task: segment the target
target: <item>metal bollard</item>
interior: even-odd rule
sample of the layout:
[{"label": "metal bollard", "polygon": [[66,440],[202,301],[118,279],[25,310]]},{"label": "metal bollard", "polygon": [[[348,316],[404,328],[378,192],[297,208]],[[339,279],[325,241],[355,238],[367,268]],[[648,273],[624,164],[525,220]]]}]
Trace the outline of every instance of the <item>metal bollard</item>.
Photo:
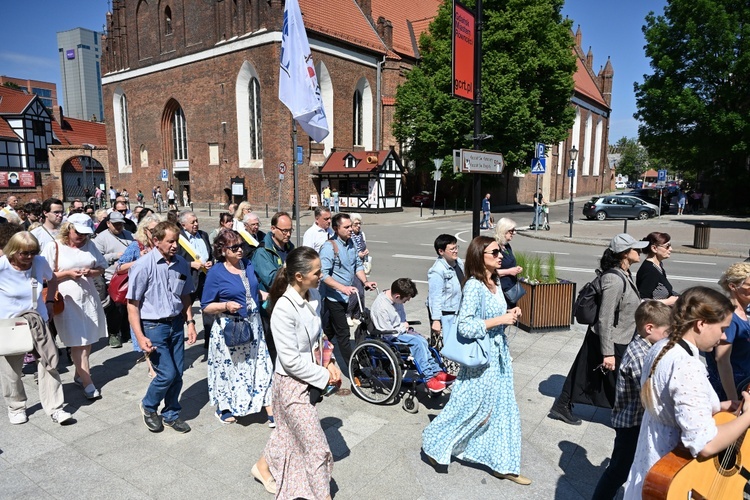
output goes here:
[{"label": "metal bollard", "polygon": [[266,218],[270,217],[269,216],[268,208],[268,204],[266,202],[265,209]]},{"label": "metal bollard", "polygon": [[454,205],[454,213],[457,213],[457,199],[455,199],[454,202],[455,202]]},{"label": "metal bollard", "polygon": [[[209,202],[208,207],[208,214],[210,218],[212,214],[212,209],[211,202]],[[192,206],[192,203],[191,204]]]},{"label": "metal bollard", "polygon": [[423,202],[420,202],[420,219],[423,215],[422,216],[423,207]]},{"label": "metal bollard", "polygon": [[444,215],[446,215],[446,205],[447,203],[445,199],[444,200]]},{"label": "metal bollard", "polygon": [[624,227],[623,232],[626,233],[627,233],[627,227],[628,221],[627,217],[624,221]]}]

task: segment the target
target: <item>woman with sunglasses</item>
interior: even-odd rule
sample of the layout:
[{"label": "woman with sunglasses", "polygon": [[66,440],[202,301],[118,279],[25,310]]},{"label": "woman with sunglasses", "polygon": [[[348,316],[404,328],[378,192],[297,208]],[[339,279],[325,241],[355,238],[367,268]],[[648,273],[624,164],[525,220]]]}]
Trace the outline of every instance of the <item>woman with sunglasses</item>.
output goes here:
[{"label": "woman with sunglasses", "polygon": [[640,266],[636,275],[636,284],[642,299],[649,299],[658,300],[668,305],[674,304],[678,296],[668,279],[662,262],[670,257],[672,245],[670,235],[662,232],[652,232],[643,239],[649,245],[642,250],[647,256]]},{"label": "woman with sunglasses", "polygon": [[[518,266],[510,244],[516,232],[516,223],[512,219],[503,217],[499,220],[495,227],[495,238],[499,245],[503,253],[502,265],[498,272],[501,287],[504,293],[508,291],[514,287],[518,281],[517,275],[524,271],[522,267]],[[516,303],[509,300],[509,296],[505,294],[506,301],[509,308],[515,307]]]},{"label": "woman with sunglasses", "polygon": [[513,370],[504,327],[515,323],[522,313],[519,308],[507,309],[497,273],[501,266],[503,255],[495,239],[480,235],[472,240],[467,251],[465,269],[467,278],[463,288],[463,296],[458,315],[458,335],[468,339],[490,337],[489,361],[487,365],[476,367],[462,366],[452,387],[450,400],[434,420],[423,431],[423,449],[433,467],[449,465],[452,457],[487,466],[495,477],[523,485],[530,485],[532,480],[520,475],[521,431],[520,416],[514,393]]},{"label": "woman with sunglasses", "polygon": [[65,306],[63,312],[53,317],[58,336],[65,346],[70,348],[70,354],[75,367],[74,382],[83,388],[86,398],[92,400],[100,398],[101,394],[93,382],[90,374],[89,357],[93,344],[107,333],[105,317],[101,299],[94,282],[94,278],[103,275],[108,263],[89,237],[94,233],[92,218],[82,213],[77,213],[70,216],[66,222],[62,224],[56,242],[45,245],[42,254],[47,260],[57,279],[59,292],[64,298]]},{"label": "woman with sunglasses", "polygon": [[[235,423],[237,417],[260,412],[264,406],[268,416],[268,424],[272,429],[275,425],[271,405],[271,388],[273,367],[264,336],[259,310],[260,299],[258,282],[251,261],[243,259],[242,238],[235,230],[222,229],[214,241],[213,250],[217,263],[209,269],[204,286],[201,302],[203,313],[213,315],[217,318],[211,329],[207,362],[208,368],[208,384],[210,404],[217,407],[215,415],[224,424]],[[234,346],[226,346],[224,330],[246,328],[250,330],[250,342]]]}]

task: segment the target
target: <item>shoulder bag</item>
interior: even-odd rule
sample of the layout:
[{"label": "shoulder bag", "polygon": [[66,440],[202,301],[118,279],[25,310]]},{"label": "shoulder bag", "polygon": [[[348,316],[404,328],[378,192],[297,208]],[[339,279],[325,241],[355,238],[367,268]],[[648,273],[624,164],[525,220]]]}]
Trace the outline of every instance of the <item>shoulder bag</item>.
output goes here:
[{"label": "shoulder bag", "polygon": [[246,307],[248,318],[237,318],[229,317],[227,323],[222,332],[226,346],[229,347],[235,347],[249,343],[253,340],[253,333],[249,321],[249,315],[252,308],[253,300],[251,296],[251,292],[244,264],[240,260],[240,267],[242,271],[240,275],[245,290],[246,298]]},{"label": "shoulder bag", "polygon": [[12,356],[21,355],[33,351],[34,347],[30,328],[26,319],[22,318],[0,319],[0,356]]},{"label": "shoulder bag", "polygon": [[[58,289],[54,296],[53,315],[57,315],[63,312],[65,305],[63,296],[60,293]],[[59,245],[55,240],[53,243],[55,246],[55,260],[54,271],[55,273],[59,271],[58,267],[59,253]],[[47,296],[48,288],[44,288],[42,291],[42,297],[46,304],[47,300]]]},{"label": "shoulder bag", "polygon": [[517,304],[520,300],[526,293],[526,291],[518,280],[516,280],[513,286],[507,290],[504,290],[503,293],[506,299],[507,303],[512,304]]},{"label": "shoulder bag", "polygon": [[[441,356],[464,366],[471,367],[479,367],[487,365],[489,361],[490,341],[490,337],[487,333],[483,338],[469,339],[458,334],[458,321],[453,321],[451,328],[447,331],[443,331],[443,338],[444,346],[440,352]],[[485,311],[485,299],[483,293],[481,308],[481,320],[484,321]]]}]

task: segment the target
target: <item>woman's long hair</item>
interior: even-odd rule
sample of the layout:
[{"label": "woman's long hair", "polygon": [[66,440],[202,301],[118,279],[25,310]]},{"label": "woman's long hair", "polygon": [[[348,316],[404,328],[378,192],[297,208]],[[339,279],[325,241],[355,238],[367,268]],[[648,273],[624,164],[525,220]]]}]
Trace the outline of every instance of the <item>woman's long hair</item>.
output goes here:
[{"label": "woman's long hair", "polygon": [[314,260],[319,258],[318,253],[312,248],[304,246],[300,246],[289,252],[284,265],[278,271],[269,291],[269,312],[277,301],[284,293],[290,283],[293,283],[296,272],[304,275],[311,272]]},{"label": "woman's long hair", "polygon": [[621,267],[622,261],[630,250],[629,249],[623,252],[615,253],[607,247],[604,252],[601,258],[600,263],[600,268],[602,272],[612,269],[616,268],[620,269]]},{"label": "woman's long hair", "polygon": [[[488,285],[486,273],[486,267],[484,261],[484,252],[488,246],[495,242],[494,238],[486,236],[478,236],[471,241],[467,250],[465,262],[465,279],[462,287],[469,278],[473,277],[482,283]],[[492,278],[496,284],[499,282],[499,277],[495,274]]]},{"label": "woman's long hair", "polygon": [[698,286],[690,288],[681,294],[674,305],[672,310],[670,332],[667,342],[655,359],[651,367],[648,377],[641,390],[641,400],[645,408],[653,410],[651,378],[659,362],[670,349],[681,340],[687,331],[698,321],[703,321],[710,324],[720,323],[734,311],[734,307],[727,297],[718,291],[707,287]]}]

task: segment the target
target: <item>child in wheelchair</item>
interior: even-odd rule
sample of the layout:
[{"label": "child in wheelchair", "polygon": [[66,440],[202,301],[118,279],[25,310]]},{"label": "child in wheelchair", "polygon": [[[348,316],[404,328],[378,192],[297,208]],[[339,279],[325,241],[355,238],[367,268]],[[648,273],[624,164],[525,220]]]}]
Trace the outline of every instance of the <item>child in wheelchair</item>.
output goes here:
[{"label": "child in wheelchair", "polygon": [[457,378],[445,372],[431,354],[426,339],[410,327],[406,319],[404,304],[417,295],[417,288],[413,281],[407,278],[400,278],[393,282],[390,289],[380,293],[373,303],[370,309],[370,316],[374,329],[385,335],[392,335],[398,341],[409,346],[410,352],[425,379],[427,389],[432,392],[441,392]]}]

